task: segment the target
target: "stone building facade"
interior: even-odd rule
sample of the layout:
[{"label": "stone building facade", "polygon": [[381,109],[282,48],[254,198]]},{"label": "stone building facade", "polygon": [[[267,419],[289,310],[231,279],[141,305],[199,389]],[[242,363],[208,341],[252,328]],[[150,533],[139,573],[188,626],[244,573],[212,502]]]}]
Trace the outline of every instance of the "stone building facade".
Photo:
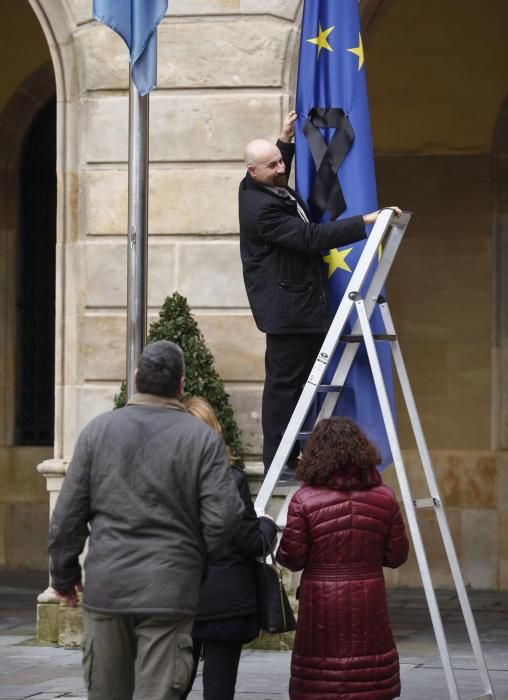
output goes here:
[{"label": "stone building facade", "polygon": [[[480,9],[474,1],[360,0],[380,202],[415,212],[387,291],[467,584],[483,588],[508,588],[508,295],[504,286],[508,264],[508,65],[503,33],[508,17],[505,0],[493,0]],[[44,568],[48,503],[45,485],[55,498],[78,432],[93,416],[109,408],[125,372],[128,79],[128,54],[120,38],[91,19],[91,0],[23,0],[0,8],[0,265],[2,290],[0,303],[0,567]],[[243,287],[238,247],[237,186],[243,172],[243,145],[254,136],[274,138],[294,98],[302,0],[172,0],[159,32],[159,88],[151,95],[150,172],[149,315],[154,318],[165,296],[177,290],[188,299],[230,393],[252,462],[260,452],[260,400],[264,369],[264,339],[254,326]],[[54,434],[47,431],[37,444],[36,418],[25,410],[36,404],[33,384],[49,375],[54,392],[49,409],[54,410]],[[438,586],[452,585],[429,513],[420,516]],[[416,497],[425,497],[407,420],[401,411],[400,432]],[[34,163],[48,163],[52,127],[55,134],[56,189],[48,177],[33,185]],[[418,570],[413,560],[389,579],[400,584],[419,585]],[[51,193],[56,194],[53,232],[37,223],[47,219]],[[34,242],[43,240],[41,255],[53,251],[54,257],[33,259]],[[29,221],[34,191],[39,192],[35,223]],[[37,306],[44,295],[56,305]],[[40,355],[52,361],[38,368]],[[32,297],[33,307],[19,302]]]}]

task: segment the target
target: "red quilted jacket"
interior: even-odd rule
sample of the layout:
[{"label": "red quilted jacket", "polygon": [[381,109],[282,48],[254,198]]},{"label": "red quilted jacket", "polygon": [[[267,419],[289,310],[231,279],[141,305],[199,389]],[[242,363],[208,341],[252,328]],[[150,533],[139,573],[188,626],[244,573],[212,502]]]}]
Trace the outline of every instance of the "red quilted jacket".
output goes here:
[{"label": "red quilted jacket", "polygon": [[303,570],[299,594],[299,615],[291,666],[290,700],[390,700],[400,695],[399,661],[390,626],[382,566],[395,568],[406,562],[409,546],[399,507],[392,490],[382,484],[377,472],[369,477],[372,487],[361,490],[361,484],[353,479],[336,476],[326,487],[303,486],[295,493],[290,504],[287,523],[277,555],[278,562],[294,571]]}]

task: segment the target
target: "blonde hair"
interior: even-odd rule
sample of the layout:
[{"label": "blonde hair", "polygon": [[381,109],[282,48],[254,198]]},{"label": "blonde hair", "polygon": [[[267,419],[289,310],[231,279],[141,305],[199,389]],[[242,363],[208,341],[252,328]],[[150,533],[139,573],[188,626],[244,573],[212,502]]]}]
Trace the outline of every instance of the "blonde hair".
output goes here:
[{"label": "blonde hair", "polygon": [[[215,412],[210,403],[204,398],[199,396],[195,396],[184,401],[184,405],[187,412],[191,415],[203,421],[222,437],[223,437],[222,429]],[[224,443],[228,460],[231,464],[234,460],[234,458],[227,443]]]},{"label": "blonde hair", "polygon": [[203,397],[196,396],[186,400],[184,403],[186,411],[190,414],[200,419],[207,424],[220,435],[222,436],[222,430],[214,410],[210,403]]}]

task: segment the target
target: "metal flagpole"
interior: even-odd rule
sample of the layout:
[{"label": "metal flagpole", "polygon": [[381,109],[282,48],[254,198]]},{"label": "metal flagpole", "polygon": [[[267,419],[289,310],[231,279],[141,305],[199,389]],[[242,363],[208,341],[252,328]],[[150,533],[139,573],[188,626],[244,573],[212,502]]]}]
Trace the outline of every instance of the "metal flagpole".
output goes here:
[{"label": "metal flagpole", "polygon": [[149,93],[141,97],[132,78],[132,69],[130,75],[129,102],[129,156],[128,179],[128,244],[127,267],[127,355],[126,359],[127,399],[135,392],[133,373],[146,341],[147,327],[147,268],[148,246],[148,190],[149,168]]}]

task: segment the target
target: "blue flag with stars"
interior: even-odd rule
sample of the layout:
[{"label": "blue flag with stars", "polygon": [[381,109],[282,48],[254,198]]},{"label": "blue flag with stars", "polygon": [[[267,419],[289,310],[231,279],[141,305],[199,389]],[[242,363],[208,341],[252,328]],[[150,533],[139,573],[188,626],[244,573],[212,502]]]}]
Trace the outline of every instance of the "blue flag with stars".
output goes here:
[{"label": "blue flag with stars", "polygon": [[132,78],[140,95],[145,95],[156,86],[157,78],[157,42],[156,29],[166,12],[168,5],[168,0],[93,0],[93,17],[121,36],[129,49],[131,64]]},{"label": "blue flag with stars", "polygon": [[[364,53],[359,19],[358,0],[306,0],[304,6],[297,86],[296,109],[298,116],[296,127],[296,190],[308,205],[315,222],[368,213],[378,209],[364,63]],[[358,423],[381,452],[384,467],[391,463],[391,455],[385,428],[365,348],[361,345],[334,412],[346,416]],[[329,250],[324,257],[329,266],[330,295],[335,313],[364,246],[362,242],[341,249]],[[378,342],[377,347],[388,393],[394,407],[390,347]],[[374,330],[385,331],[377,308],[372,318]],[[329,369],[326,380],[330,381],[344,346],[339,343],[333,369]],[[344,331],[351,331],[351,324]]]}]

